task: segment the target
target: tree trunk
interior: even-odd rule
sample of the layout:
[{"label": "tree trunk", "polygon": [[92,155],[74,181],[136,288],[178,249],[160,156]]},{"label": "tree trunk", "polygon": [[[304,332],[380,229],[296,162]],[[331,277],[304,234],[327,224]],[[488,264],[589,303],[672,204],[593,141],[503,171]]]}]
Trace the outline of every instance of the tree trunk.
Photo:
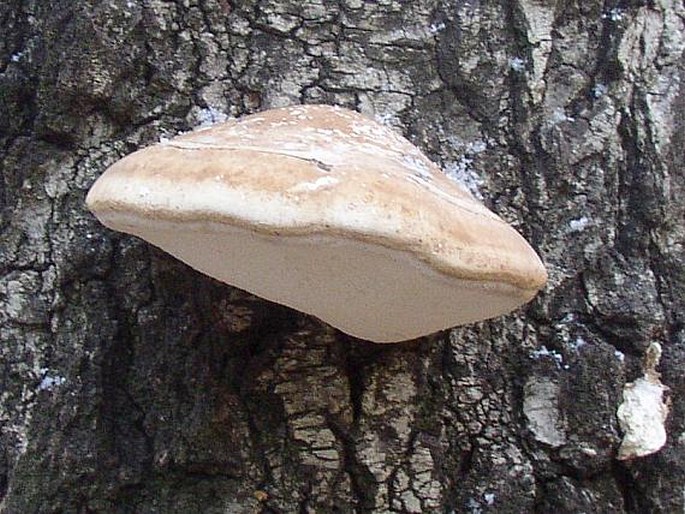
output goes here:
[{"label": "tree trunk", "polygon": [[[682,0],[516,0],[512,1],[220,0],[2,0],[0,14],[0,513],[504,512],[683,512],[685,508],[685,92],[685,8]],[[131,151],[199,125],[265,109],[301,103],[330,103],[356,109],[397,129],[519,231],[539,250],[551,277],[536,301],[510,315],[398,345],[379,345],[350,338],[319,321],[207,278],[140,240],[104,229],[84,207],[86,190],[107,166]],[[658,439],[664,409],[667,441],[644,451],[628,448],[631,426],[619,422],[617,410],[648,381],[643,436]]]}]

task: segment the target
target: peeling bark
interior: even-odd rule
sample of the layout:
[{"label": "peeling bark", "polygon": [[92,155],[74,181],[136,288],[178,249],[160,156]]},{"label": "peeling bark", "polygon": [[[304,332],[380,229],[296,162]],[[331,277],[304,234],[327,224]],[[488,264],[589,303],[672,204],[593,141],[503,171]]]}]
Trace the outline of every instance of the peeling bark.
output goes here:
[{"label": "peeling bark", "polygon": [[[681,512],[685,507],[685,183],[685,94],[685,7],[682,0],[606,2],[517,0],[510,2],[268,0],[244,2],[214,0],[6,1],[0,4],[0,326],[0,513],[167,512]],[[380,346],[352,339],[311,318],[211,280],[137,239],[105,230],[84,208],[85,192],[99,174],[121,156],[164,137],[224,118],[302,102],[339,104],[373,116],[407,136],[536,246],[550,271],[550,285],[533,303],[511,315],[399,345]],[[670,398],[666,446],[651,455],[623,461],[617,459],[623,434],[616,415],[625,385],[643,376],[642,359],[652,343],[661,344],[660,379]]]}]

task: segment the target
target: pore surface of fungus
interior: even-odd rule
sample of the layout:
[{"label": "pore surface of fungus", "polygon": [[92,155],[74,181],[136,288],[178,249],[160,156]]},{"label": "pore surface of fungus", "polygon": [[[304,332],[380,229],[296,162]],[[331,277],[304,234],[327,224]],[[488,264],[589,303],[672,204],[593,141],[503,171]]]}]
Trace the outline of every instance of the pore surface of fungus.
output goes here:
[{"label": "pore surface of fungus", "polygon": [[349,334],[381,343],[410,339],[450,327],[503,314],[530,300],[545,283],[546,273],[540,259],[520,235],[451,180],[406,139],[355,112],[335,107],[312,105],[271,110],[191,132],[136,152],[113,164],[93,185],[86,202],[101,222],[110,228],[139,236],[175,256],[201,272],[265,298],[314,315]]}]

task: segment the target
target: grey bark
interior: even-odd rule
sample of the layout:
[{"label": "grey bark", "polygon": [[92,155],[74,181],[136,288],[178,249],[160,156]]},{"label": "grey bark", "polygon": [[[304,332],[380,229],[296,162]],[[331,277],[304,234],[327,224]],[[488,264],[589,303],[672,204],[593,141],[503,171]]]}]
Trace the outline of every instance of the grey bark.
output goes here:
[{"label": "grey bark", "polygon": [[[683,512],[685,499],[685,268],[684,146],[685,10],[682,0],[341,1],[119,0],[112,1],[3,0],[0,11],[0,513],[435,512]],[[137,148],[213,120],[301,102],[336,104],[357,109],[395,127],[526,236],[542,255],[550,274],[549,286],[531,305],[507,316],[403,344],[382,346],[352,339],[308,317],[206,278],[138,239],[104,230],[84,208],[86,189],[109,164]],[[651,343],[662,344],[661,381],[671,390],[666,445],[655,454],[620,462],[616,455],[623,436],[616,414],[625,384],[641,377],[644,353]]]}]

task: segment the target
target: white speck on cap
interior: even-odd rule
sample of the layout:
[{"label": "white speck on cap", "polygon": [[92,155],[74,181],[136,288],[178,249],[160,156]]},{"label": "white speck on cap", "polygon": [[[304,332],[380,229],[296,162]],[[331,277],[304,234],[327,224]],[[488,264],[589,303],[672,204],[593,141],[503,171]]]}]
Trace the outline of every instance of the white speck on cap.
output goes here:
[{"label": "white speck on cap", "polygon": [[547,279],[542,263],[523,237],[448,178],[409,141],[353,111],[317,105],[272,110],[206,128],[133,153],[111,166],[92,187],[86,204],[106,226],[141,237],[210,276],[263,297],[316,316],[351,335],[378,342],[392,342],[414,338],[454,326],[501,315],[532,299]]}]

